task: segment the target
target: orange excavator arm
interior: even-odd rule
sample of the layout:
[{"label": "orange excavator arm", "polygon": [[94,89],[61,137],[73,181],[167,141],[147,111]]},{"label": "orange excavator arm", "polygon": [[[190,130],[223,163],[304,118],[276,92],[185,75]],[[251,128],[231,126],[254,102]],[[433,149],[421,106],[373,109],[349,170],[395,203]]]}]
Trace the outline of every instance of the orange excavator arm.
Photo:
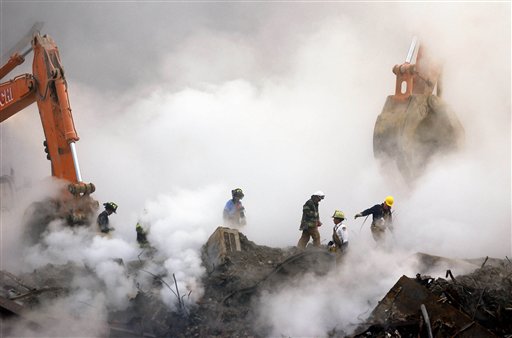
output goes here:
[{"label": "orange excavator arm", "polygon": [[13,115],[35,102],[36,93],[35,90],[35,80],[30,74],[25,74],[15,78],[15,79],[0,84],[0,122],[2,122]]},{"label": "orange excavator arm", "polygon": [[[93,184],[83,184],[76,152],[75,143],[79,138],[75,128],[68,96],[67,85],[58,49],[54,41],[47,35],[43,36],[35,34],[32,40],[32,48],[34,55],[32,69],[34,73],[20,75],[12,80],[0,84],[0,123],[35,102],[37,103],[45,137],[44,145],[47,157],[51,162],[52,176],[72,182],[69,189],[72,194],[91,194],[94,190]],[[0,79],[4,77],[14,68],[24,62],[24,57],[28,52],[23,55],[15,53],[4,66],[0,68]]]}]

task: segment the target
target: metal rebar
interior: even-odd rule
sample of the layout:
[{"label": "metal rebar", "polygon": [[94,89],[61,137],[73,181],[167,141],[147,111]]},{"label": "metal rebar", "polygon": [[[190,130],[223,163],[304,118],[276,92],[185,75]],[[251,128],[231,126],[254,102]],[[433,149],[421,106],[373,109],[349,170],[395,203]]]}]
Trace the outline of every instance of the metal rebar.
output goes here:
[{"label": "metal rebar", "polygon": [[433,336],[430,322],[429,318],[428,313],[424,304],[421,304],[420,308],[423,315],[423,317],[427,327],[428,335],[429,338],[433,338]]},{"label": "metal rebar", "polygon": [[481,266],[481,268],[483,268],[487,261],[489,257],[490,256],[486,256],[486,257],[484,261]]},{"label": "metal rebar", "polygon": [[477,303],[474,310],[472,317],[472,320],[474,320],[476,314],[479,306],[482,300],[482,298],[486,290],[486,288],[484,288],[481,293]]}]

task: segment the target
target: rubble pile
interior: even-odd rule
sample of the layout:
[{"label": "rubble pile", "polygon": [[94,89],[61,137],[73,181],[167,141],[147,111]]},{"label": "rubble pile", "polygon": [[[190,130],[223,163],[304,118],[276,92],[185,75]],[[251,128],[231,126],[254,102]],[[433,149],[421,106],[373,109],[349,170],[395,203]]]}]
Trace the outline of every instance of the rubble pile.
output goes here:
[{"label": "rubble pile", "polygon": [[[152,284],[143,288],[137,285],[137,294],[133,296],[125,310],[108,312],[106,335],[112,337],[262,337],[270,335],[272,331],[261,322],[256,326],[259,296],[262,292],[269,293],[275,292],[301,274],[308,273],[323,275],[335,267],[335,257],[328,250],[311,248],[300,252],[294,247],[280,249],[257,245],[236,230],[225,228],[218,228],[202,248],[202,259],[206,272],[203,277],[204,295],[197,304],[191,305],[185,301],[187,297],[183,290],[178,290],[174,276],[147,272],[147,264],[158,265],[163,263],[150,256],[135,262],[114,261],[124,268],[126,275],[149,274]],[[402,276],[351,337],[496,337],[512,337],[512,263],[507,260],[488,259],[470,274],[453,277],[449,269],[445,279],[419,275],[414,278]],[[48,300],[66,296],[73,292],[73,280],[78,276],[90,278],[93,273],[88,268],[69,263],[65,265],[47,265],[28,274],[17,276],[5,271],[0,271],[0,304],[2,324],[11,323],[13,318],[27,320],[24,315],[31,310],[44,312],[43,304]],[[175,294],[179,303],[173,310],[161,300],[161,291]],[[440,257],[418,254],[423,262],[439,262]],[[331,337],[347,337],[346,333],[334,329],[327,334]],[[44,329],[45,322],[28,321],[29,325]],[[4,325],[4,334],[9,335],[9,325]]]},{"label": "rubble pile", "polygon": [[[60,265],[50,264],[27,273],[16,276],[7,271],[0,271],[0,318],[1,336],[8,336],[12,334],[19,335],[19,328],[27,327],[26,335],[36,332],[44,331],[45,327],[55,326],[63,320],[45,311],[45,306],[70,295],[78,287],[73,284],[73,279],[82,277],[87,278],[92,282],[101,285],[101,281],[93,277],[94,276],[88,268],[71,263]],[[69,313],[69,318],[73,317]]]},{"label": "rubble pile", "polygon": [[335,258],[325,250],[309,250],[305,252],[299,252],[295,247],[284,249],[271,248],[257,245],[247,239],[244,235],[240,233],[241,251],[226,255],[223,264],[210,271],[204,281],[206,288],[205,298],[198,312],[204,321],[214,324],[213,329],[204,327],[201,336],[220,336],[224,337],[247,336],[266,336],[265,328],[263,331],[255,332],[254,324],[255,320],[253,311],[255,307],[254,301],[259,293],[263,291],[270,292],[300,274],[311,272],[322,275],[327,273],[333,266]]},{"label": "rubble pile", "polygon": [[255,331],[254,322],[256,320],[254,310],[258,294],[264,290],[268,292],[299,274],[310,272],[321,274],[327,273],[334,263],[334,258],[325,250],[309,250],[305,252],[298,252],[295,247],[282,249],[256,245],[242,234],[227,228],[219,228],[212,236],[207,244],[203,247],[202,254],[203,263],[207,271],[202,281],[205,289],[204,296],[197,305],[190,307],[183,305],[174,312],[169,311],[159,298],[156,291],[165,286],[162,282],[165,278],[167,281],[169,276],[155,276],[155,289],[148,292],[140,290],[129,309],[110,315],[110,322],[115,323],[115,327],[111,326],[111,336],[144,336],[201,337],[233,337],[266,336],[265,327]]},{"label": "rubble pile", "polygon": [[437,279],[428,286],[429,290],[472,318],[476,322],[483,326],[498,336],[512,336],[512,263],[507,260],[502,260],[496,264],[490,265],[486,265],[470,274],[452,278],[450,282],[443,279]]},{"label": "rubble pile", "polygon": [[492,259],[493,263],[486,266],[487,258],[480,267],[470,274],[454,277],[449,269],[445,276],[451,280],[441,278],[435,279],[428,276],[417,275],[414,279],[403,276],[379,303],[370,316],[367,325],[361,327],[353,337],[458,337],[512,337],[512,263],[508,260],[500,260]]},{"label": "rubble pile", "polygon": [[37,269],[32,272],[16,276],[6,271],[0,271],[0,284],[2,288],[0,291],[0,298],[5,302],[9,301],[14,302],[20,305],[20,309],[28,310],[36,308],[39,304],[68,294],[72,280],[79,275],[87,276],[91,273],[84,267],[80,267],[72,263],[68,263],[63,265],[57,265],[49,264],[40,269]]}]

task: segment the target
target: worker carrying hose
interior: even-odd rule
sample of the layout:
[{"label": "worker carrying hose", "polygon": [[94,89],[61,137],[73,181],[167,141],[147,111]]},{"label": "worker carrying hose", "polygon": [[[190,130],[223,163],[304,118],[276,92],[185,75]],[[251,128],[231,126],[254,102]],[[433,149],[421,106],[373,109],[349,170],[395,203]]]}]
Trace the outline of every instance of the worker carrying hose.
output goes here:
[{"label": "worker carrying hose", "polygon": [[391,231],[393,230],[392,217],[392,213],[391,209],[394,203],[394,198],[391,196],[387,196],[383,203],[374,205],[374,206],[363,211],[355,215],[354,219],[365,216],[372,215],[372,220],[371,229],[372,235],[375,241],[378,242],[382,240],[384,236],[386,228]]}]

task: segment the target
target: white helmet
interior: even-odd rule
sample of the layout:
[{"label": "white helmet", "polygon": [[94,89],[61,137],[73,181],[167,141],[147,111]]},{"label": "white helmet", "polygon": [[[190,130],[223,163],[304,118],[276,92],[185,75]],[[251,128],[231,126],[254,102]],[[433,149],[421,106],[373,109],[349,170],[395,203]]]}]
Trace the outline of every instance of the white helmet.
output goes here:
[{"label": "white helmet", "polygon": [[317,196],[321,198],[322,200],[325,196],[325,194],[321,191],[319,190],[312,194],[312,196]]}]

